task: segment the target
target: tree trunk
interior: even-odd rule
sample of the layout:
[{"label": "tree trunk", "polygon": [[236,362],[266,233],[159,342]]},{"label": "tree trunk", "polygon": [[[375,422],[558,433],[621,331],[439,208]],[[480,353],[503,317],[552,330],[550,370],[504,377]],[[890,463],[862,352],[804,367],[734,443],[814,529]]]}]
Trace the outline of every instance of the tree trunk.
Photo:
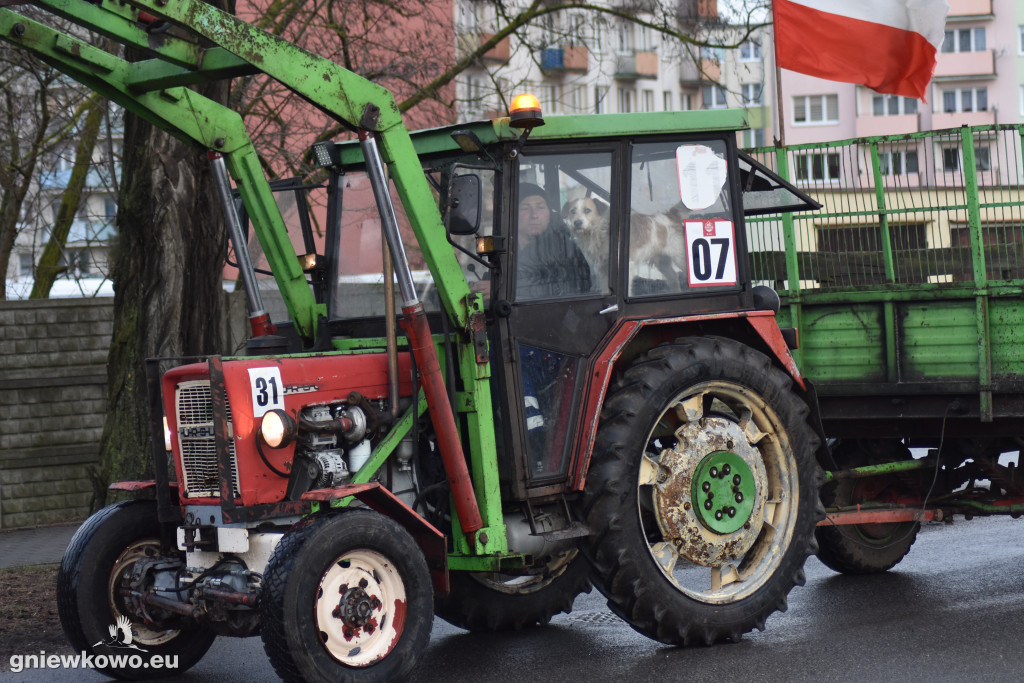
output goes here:
[{"label": "tree trunk", "polygon": [[[115,292],[114,331],[108,362],[109,411],[101,440],[100,466],[93,473],[97,507],[104,505],[106,485],[113,480],[153,478],[145,370],[145,358],[221,353],[224,323],[222,316],[223,221],[206,152],[183,143],[132,115],[126,115],[123,174],[117,219],[118,241],[112,255],[112,276]],[[220,84],[218,92],[203,92],[225,102],[228,88]]]},{"label": "tree trunk", "polygon": [[91,103],[86,110],[85,120],[76,149],[74,161],[68,185],[62,194],[58,214],[49,238],[38,263],[32,288],[29,298],[33,299],[48,298],[55,279],[66,267],[60,267],[61,256],[64,252],[69,232],[82,199],[82,195],[92,164],[92,157],[100,132],[107,104],[98,94],[94,94]]}]

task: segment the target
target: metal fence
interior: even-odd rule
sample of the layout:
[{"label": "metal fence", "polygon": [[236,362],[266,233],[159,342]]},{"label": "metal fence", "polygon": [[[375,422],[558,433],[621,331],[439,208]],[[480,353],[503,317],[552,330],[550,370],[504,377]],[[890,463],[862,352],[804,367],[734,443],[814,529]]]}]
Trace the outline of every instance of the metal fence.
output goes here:
[{"label": "metal fence", "polygon": [[959,286],[985,287],[991,284],[1024,280],[1024,161],[1022,157],[1022,125],[995,125],[775,148],[761,148],[751,151],[754,157],[821,202],[822,210],[779,216],[751,217],[746,221],[755,281],[772,285],[784,296],[801,292],[867,290],[906,287],[938,290]]}]

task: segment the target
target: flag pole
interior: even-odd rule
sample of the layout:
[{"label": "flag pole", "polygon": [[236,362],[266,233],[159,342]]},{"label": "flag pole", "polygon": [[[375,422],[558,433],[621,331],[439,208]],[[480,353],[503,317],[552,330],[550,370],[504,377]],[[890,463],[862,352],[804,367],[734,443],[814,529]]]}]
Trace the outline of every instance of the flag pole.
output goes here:
[{"label": "flag pole", "polygon": [[776,139],[777,146],[781,147],[785,147],[784,117],[784,107],[782,90],[781,69],[779,65],[777,35],[775,31],[775,24],[774,1],[772,4],[772,33],[773,55],[776,89],[776,99],[778,123],[778,136]]}]

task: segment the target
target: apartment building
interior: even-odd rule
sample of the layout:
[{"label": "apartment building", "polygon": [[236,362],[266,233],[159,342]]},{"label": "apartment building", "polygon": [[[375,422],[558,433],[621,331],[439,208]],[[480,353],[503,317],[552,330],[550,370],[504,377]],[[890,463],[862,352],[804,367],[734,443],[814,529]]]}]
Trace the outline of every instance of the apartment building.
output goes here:
[{"label": "apartment building", "polygon": [[[731,71],[723,66],[731,56],[675,40],[651,28],[607,14],[581,9],[548,14],[516,36],[504,38],[485,54],[482,63],[469,69],[457,79],[458,118],[468,120],[505,114],[510,96],[526,90],[538,96],[546,113],[617,113],[691,110],[704,107],[737,106],[739,89],[729,98],[723,88],[707,87]],[[493,3],[471,0],[456,1],[456,34],[460,57],[491,39],[499,26]],[[717,18],[716,0],[679,0],[668,3],[652,1],[641,5],[640,17],[654,23],[667,6],[682,29],[699,36],[707,22]],[[748,66],[758,73],[762,70],[759,56],[748,58]],[[760,94],[760,89],[751,89],[749,95]]]}]

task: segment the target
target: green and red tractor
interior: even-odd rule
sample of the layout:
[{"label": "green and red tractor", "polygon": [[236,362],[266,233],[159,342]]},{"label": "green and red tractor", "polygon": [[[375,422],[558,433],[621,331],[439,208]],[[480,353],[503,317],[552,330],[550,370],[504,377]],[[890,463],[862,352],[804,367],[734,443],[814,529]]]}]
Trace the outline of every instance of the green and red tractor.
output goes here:
[{"label": "green and red tractor", "polygon": [[[113,624],[129,623],[134,645],[152,655],[175,657],[180,671],[199,661],[217,635],[260,635],[275,670],[286,680],[394,680],[411,670],[428,641],[434,614],[469,630],[497,630],[546,623],[595,584],[616,614],[650,638],[679,646],[738,639],[787,603],[824,514],[818,495],[826,450],[813,389],[794,363],[795,334],[776,323],[779,300],[772,290],[752,284],[745,217],[814,208],[815,202],[736,147],[736,133],[747,125],[741,111],[547,117],[528,99],[506,118],[409,134],[388,91],[198,0],[36,0],[35,6],[111,38],[147,56],[131,63],[8,8],[0,9],[1,35],[126,108],[212,154],[232,243],[247,296],[252,332],[244,355],[150,362],[154,478],[113,485],[139,495],[99,511],[79,528],[61,565],[57,599],[64,629],[74,649],[103,654]],[[265,73],[350,129],[358,139],[314,146],[325,202],[316,254],[298,254],[239,115],[188,88],[198,82]],[[543,201],[549,242],[574,251],[537,269],[526,262],[553,252],[529,245],[518,207],[526,198]],[[387,257],[376,280],[345,265],[381,258],[381,239],[351,239],[368,225],[381,227]],[[247,258],[248,222],[274,279],[261,278]],[[111,664],[106,673],[127,679],[166,673]],[[155,38],[148,30],[156,21],[172,27]]]}]

